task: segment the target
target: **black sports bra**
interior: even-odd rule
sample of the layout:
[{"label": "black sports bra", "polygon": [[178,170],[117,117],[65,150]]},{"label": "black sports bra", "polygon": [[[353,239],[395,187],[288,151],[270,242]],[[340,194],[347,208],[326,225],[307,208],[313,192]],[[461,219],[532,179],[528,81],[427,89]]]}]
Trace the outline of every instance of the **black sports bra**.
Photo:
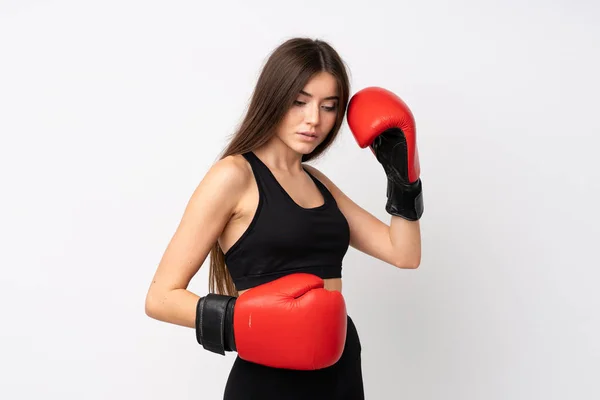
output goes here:
[{"label": "black sports bra", "polygon": [[256,212],[248,228],[237,241],[225,254],[225,263],[238,290],[244,290],[289,274],[300,272],[310,273],[325,278],[341,278],[342,262],[348,249],[350,237],[349,227],[346,219],[339,209],[333,196],[323,184],[306,170],[323,195],[324,204],[313,208],[304,208],[297,204],[281,186],[267,166],[252,152],[242,154],[250,164],[258,186],[259,199]]}]

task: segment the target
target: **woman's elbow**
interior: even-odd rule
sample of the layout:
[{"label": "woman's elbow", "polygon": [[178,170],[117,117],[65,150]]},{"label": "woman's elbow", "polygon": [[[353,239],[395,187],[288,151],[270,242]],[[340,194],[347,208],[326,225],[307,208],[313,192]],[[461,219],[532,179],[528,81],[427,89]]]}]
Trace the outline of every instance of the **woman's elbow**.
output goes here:
[{"label": "woman's elbow", "polygon": [[160,314],[160,302],[156,300],[156,295],[153,293],[149,292],[146,297],[145,302],[145,314],[149,317],[155,319],[157,319],[159,314]]},{"label": "woman's elbow", "polygon": [[419,257],[415,257],[403,259],[398,261],[395,265],[397,268],[404,269],[416,269],[420,266],[421,262],[421,260],[420,255]]}]

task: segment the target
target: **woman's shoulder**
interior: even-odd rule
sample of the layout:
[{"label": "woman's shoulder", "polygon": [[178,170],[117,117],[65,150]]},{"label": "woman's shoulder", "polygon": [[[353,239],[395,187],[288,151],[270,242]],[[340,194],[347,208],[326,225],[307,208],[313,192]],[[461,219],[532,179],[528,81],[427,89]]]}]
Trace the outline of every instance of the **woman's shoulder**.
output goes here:
[{"label": "woman's shoulder", "polygon": [[251,172],[248,161],[246,159],[242,154],[233,154],[235,155],[230,155],[218,161],[213,165],[225,170],[229,173],[233,175],[237,174],[247,178],[249,177],[248,172]]},{"label": "woman's shoulder", "polygon": [[313,166],[306,163],[303,163],[303,165],[304,169],[323,184],[330,190],[335,187],[335,186],[331,180],[325,173]]},{"label": "woman's shoulder", "polygon": [[345,194],[325,173],[313,166],[305,163],[303,165],[306,171],[310,173],[314,177],[318,180],[327,188],[334,198],[338,203],[338,204],[342,204],[347,201],[348,198]]},{"label": "woman's shoulder", "polygon": [[230,195],[240,195],[251,181],[252,173],[248,163],[242,155],[229,155],[217,161],[210,167],[203,180],[207,183],[209,188]]}]

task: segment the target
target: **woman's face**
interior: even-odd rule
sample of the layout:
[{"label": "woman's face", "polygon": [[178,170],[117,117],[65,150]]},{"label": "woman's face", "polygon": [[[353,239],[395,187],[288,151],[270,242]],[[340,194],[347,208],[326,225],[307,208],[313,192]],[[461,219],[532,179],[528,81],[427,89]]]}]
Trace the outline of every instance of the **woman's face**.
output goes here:
[{"label": "woman's face", "polygon": [[338,102],[337,83],[334,77],[326,72],[321,72],[312,78],[298,95],[292,107],[288,110],[277,131],[277,136],[289,147],[301,154],[309,154],[324,140],[335,124],[338,111]]}]

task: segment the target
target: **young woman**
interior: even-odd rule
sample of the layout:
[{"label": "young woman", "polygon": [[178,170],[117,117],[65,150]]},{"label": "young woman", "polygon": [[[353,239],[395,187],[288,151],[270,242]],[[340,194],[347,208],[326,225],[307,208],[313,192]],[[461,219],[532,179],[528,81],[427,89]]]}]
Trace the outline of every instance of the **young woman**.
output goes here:
[{"label": "young woman", "polygon": [[[180,223],[163,256],[147,294],[146,313],[152,318],[196,329],[197,341],[208,350],[222,354],[226,351],[238,352],[225,389],[224,399],[364,399],[361,365],[361,346],[356,328],[346,311],[342,295],[342,261],[349,245],[397,268],[418,268],[421,250],[419,220],[423,210],[412,115],[404,103],[392,94],[377,88],[358,94],[349,103],[349,83],[343,60],[327,42],[296,37],[281,44],[270,56],[259,78],[246,116],[219,160],[209,170],[192,195]],[[352,201],[321,172],[305,163],[324,153],[337,136],[348,107],[348,123],[361,147],[369,146],[388,177],[386,210],[392,215],[390,224],[385,224]],[[201,297],[185,289],[210,252],[210,293]]]}]

